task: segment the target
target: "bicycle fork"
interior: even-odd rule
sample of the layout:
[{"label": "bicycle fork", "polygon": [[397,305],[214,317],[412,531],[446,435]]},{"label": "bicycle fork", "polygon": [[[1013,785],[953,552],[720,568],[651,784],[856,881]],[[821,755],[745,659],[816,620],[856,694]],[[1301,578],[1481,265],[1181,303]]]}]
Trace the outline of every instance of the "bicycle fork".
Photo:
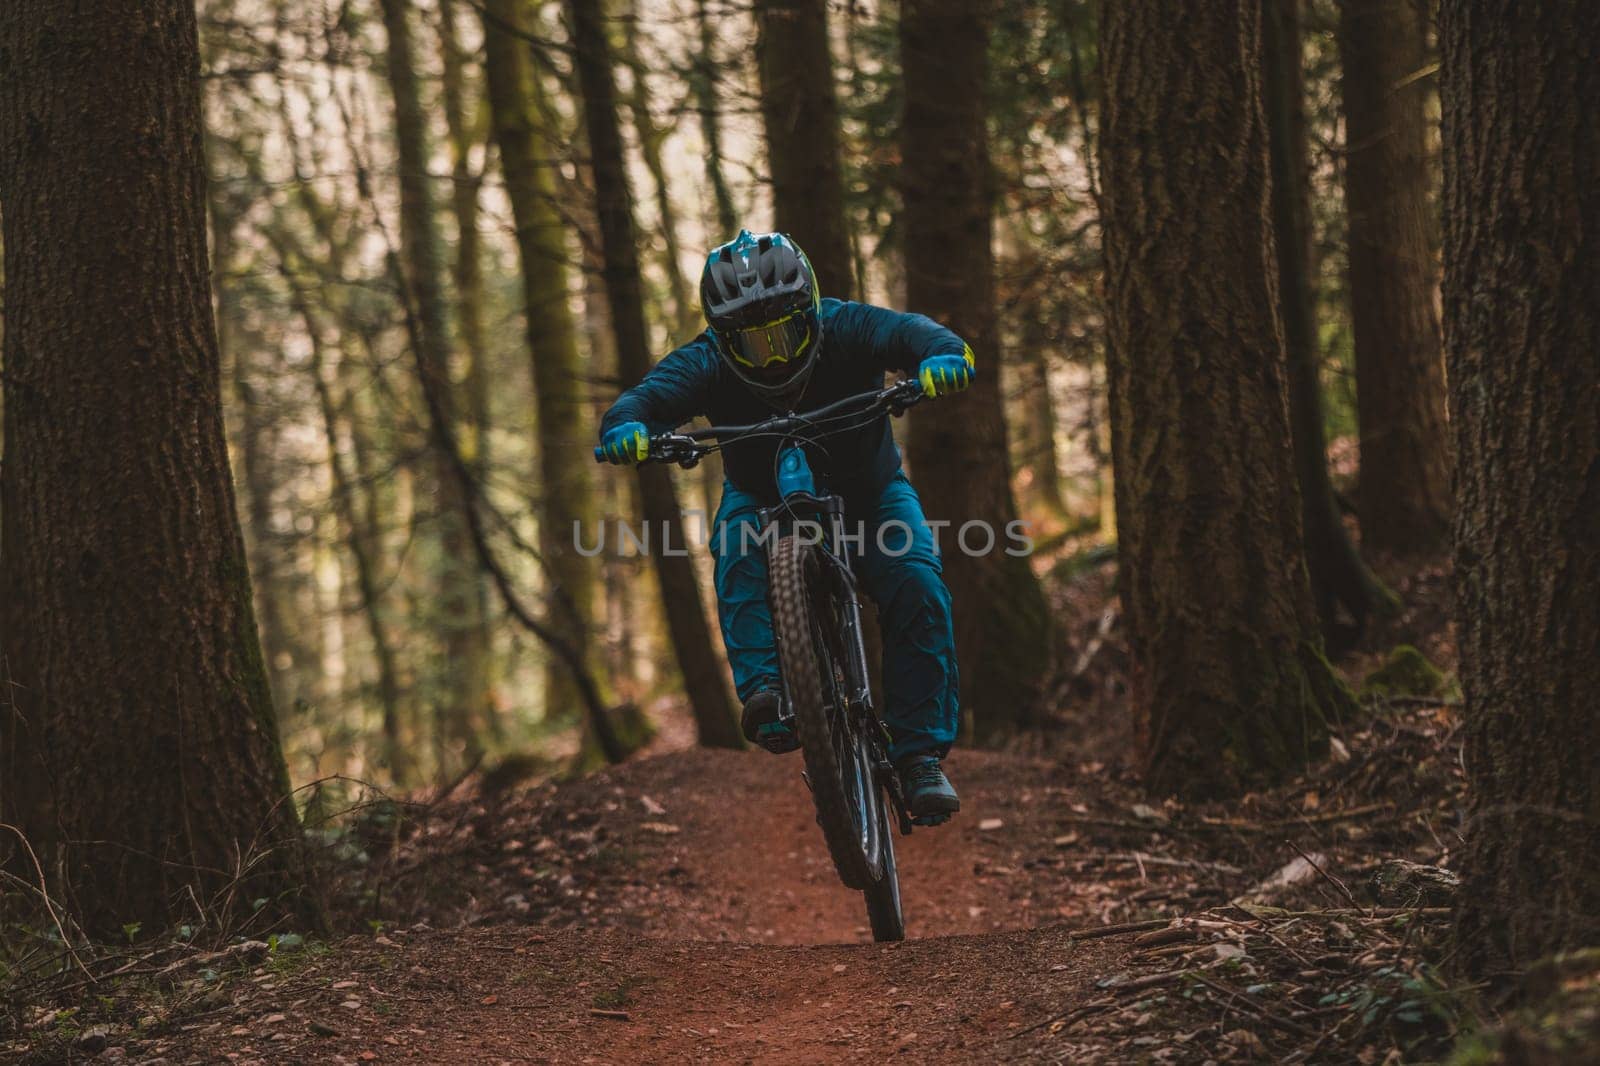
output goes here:
[{"label": "bicycle fork", "polygon": [[862,608],[853,575],[843,570],[846,599],[845,631],[853,669],[851,681],[855,691],[850,703],[850,713],[857,716],[856,728],[876,741],[872,746],[875,779],[888,795],[897,820],[901,835],[911,835],[913,823],[905,803],[901,782],[887,756],[892,739],[887,728],[876,713],[873,704],[862,624]]}]

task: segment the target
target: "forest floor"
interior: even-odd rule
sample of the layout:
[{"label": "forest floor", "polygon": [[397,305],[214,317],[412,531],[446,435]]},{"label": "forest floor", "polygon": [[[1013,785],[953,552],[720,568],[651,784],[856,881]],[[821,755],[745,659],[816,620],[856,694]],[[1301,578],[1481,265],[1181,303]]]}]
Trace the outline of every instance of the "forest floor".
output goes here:
[{"label": "forest floor", "polygon": [[[1060,885],[1033,857],[1050,854],[1050,819],[1035,817],[1054,802],[1047,764],[979,753],[958,759],[966,804],[961,822],[902,841],[903,884],[912,941],[891,947],[871,945],[860,894],[841,888],[822,844],[796,760],[755,753],[690,751],[648,759],[562,789],[540,802],[536,832],[495,842],[512,857],[489,866],[481,925],[469,900],[467,928],[398,930],[343,942],[260,994],[249,1021],[216,1023],[172,1044],[173,1062],[237,1052],[243,1061],[300,1061],[375,1053],[380,1061],[485,1062],[875,1061],[904,1050],[916,1061],[993,1060],[1006,1037],[1088,993],[1093,981],[1122,967],[1127,947],[1108,939],[1073,944],[1062,918],[1089,919],[1096,894]],[[545,911],[533,926],[506,924],[524,906]],[[544,875],[556,898],[517,881]],[[542,858],[555,850],[572,864],[559,873]],[[308,1027],[316,1019],[339,1033],[318,1037]]]},{"label": "forest floor", "polygon": [[[1421,714],[1365,734],[1341,772],[1229,809],[1148,808],[1114,770],[1098,764],[1072,767],[1013,753],[961,752],[950,761],[965,804],[958,820],[900,841],[909,941],[872,945],[860,896],[837,884],[793,757],[695,750],[648,758],[572,783],[437,802],[383,865],[392,910],[434,917],[339,940],[184,959],[161,988],[134,989],[68,1016],[35,1017],[35,1062],[84,1061],[83,1050],[108,1045],[95,1061],[283,1063],[768,1062],[914,1061],[1377,1061],[1404,1040],[1443,1046],[1458,1021],[1426,969],[1443,925],[1421,898],[1408,907],[1373,908],[1362,882],[1375,833],[1388,842],[1413,836],[1402,824],[1447,813],[1404,805],[1430,788],[1377,807],[1350,789],[1416,766],[1424,750],[1442,749],[1449,730]],[[1350,878],[1362,902],[1346,899],[1334,878]]]},{"label": "forest floor", "polygon": [[[1340,728],[1330,758],[1287,786],[1221,806],[1152,805],[1116,758],[1126,725],[1104,714],[1115,706],[1116,634],[1102,594],[1076,613],[1080,654],[1059,695],[1075,709],[1052,735],[1077,742],[1055,751],[1036,741],[1006,752],[957,751],[948,764],[964,800],[957,820],[898,842],[909,939],[898,945],[871,944],[861,896],[840,886],[829,862],[794,755],[669,750],[572,782],[500,787],[481,777],[405,808],[373,804],[327,839],[347,874],[337,890],[349,910],[372,916],[365,934],[317,941],[285,931],[218,951],[137,957],[123,978],[17,1007],[0,1053],[26,1062],[297,1063],[1056,1062],[1385,1062],[1441,1059],[1481,1022],[1447,974],[1449,881],[1402,864],[1447,865],[1461,806],[1458,721],[1447,696],[1393,701]],[[1543,1062],[1589,1061],[1566,1044]],[[1433,635],[1424,650],[1448,658],[1448,636]]]}]

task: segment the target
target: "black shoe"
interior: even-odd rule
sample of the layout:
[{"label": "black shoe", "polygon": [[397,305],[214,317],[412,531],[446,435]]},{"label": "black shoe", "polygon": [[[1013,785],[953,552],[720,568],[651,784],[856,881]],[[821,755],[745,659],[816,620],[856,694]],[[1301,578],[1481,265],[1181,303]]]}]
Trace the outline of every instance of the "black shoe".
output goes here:
[{"label": "black shoe", "polygon": [[915,825],[939,825],[960,809],[959,797],[942,770],[939,759],[931,755],[916,755],[902,759],[898,765],[906,805]]},{"label": "black shoe", "polygon": [[792,714],[787,714],[780,693],[771,689],[763,689],[753,694],[744,704],[741,719],[741,729],[746,740],[761,747],[774,754],[784,754],[795,750],[800,746]]}]

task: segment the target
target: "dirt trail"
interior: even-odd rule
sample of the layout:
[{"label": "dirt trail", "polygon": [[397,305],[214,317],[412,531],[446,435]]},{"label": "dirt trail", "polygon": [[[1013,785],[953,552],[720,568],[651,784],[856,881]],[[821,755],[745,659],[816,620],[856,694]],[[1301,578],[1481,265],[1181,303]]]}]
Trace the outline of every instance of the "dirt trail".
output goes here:
[{"label": "dirt trail", "polygon": [[831,868],[794,757],[691,751],[645,760],[564,788],[563,801],[602,816],[621,874],[584,929],[501,925],[461,930],[414,929],[350,941],[265,985],[264,995],[222,1023],[196,1027],[193,1042],[169,1060],[256,1062],[877,1062],[893,1054],[918,1063],[1071,1058],[1071,1047],[1023,1031],[1093,997],[1093,980],[1117,971],[1127,946],[1115,940],[1071,941],[1066,929],[1094,924],[1106,901],[1092,886],[1065,883],[1051,815],[1072,798],[1046,764],[994,754],[960,753],[950,764],[964,801],[957,821],[898,841],[910,941],[897,945],[871,945],[860,895],[841,888]]}]

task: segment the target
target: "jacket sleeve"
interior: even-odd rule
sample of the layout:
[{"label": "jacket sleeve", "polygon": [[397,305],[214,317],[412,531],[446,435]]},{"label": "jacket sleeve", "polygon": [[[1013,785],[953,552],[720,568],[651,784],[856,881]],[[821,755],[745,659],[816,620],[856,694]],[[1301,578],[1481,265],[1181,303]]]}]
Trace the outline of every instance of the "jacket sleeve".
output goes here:
[{"label": "jacket sleeve", "polygon": [[653,367],[638,384],[623,392],[601,419],[601,435],[614,426],[631,421],[643,422],[652,433],[670,430],[704,412],[717,372],[717,358],[704,334],[671,352]]},{"label": "jacket sleeve", "polygon": [[965,341],[951,330],[924,315],[892,310],[867,304],[845,302],[830,324],[851,332],[863,350],[870,351],[886,371],[900,371],[914,375],[922,360],[935,355],[967,355],[970,363],[972,354]]}]

